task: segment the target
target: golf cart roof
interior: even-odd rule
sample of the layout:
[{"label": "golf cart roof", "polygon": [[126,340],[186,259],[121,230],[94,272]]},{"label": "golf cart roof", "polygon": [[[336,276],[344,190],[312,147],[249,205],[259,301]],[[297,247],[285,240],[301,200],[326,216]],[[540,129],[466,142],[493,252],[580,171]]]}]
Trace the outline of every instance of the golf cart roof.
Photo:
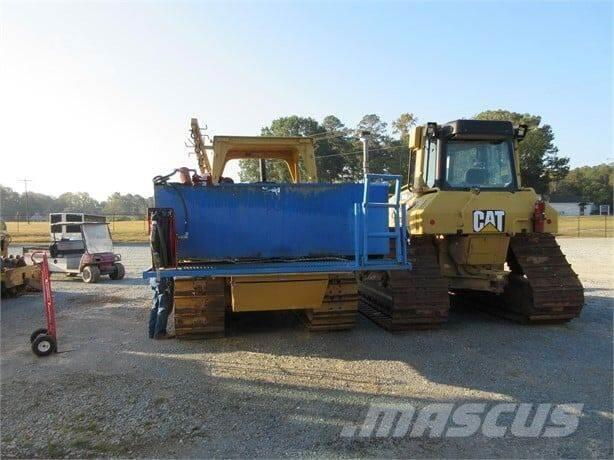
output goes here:
[{"label": "golf cart roof", "polygon": [[53,226],[68,225],[75,226],[96,225],[110,225],[106,222],[84,222],[64,221],[58,221],[60,222],[55,222],[51,225]]}]

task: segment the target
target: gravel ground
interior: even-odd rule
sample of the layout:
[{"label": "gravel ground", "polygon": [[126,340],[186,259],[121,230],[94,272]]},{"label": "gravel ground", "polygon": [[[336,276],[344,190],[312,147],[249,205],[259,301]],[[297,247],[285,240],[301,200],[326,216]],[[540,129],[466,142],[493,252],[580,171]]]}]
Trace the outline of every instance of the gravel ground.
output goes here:
[{"label": "gravel ground", "polygon": [[[30,352],[28,338],[31,331],[43,325],[40,295],[33,294],[1,302],[1,454],[5,457],[136,457],[273,457],[277,456],[388,457],[612,457],[613,272],[614,240],[597,239],[561,239],[562,246],[586,287],[586,305],[580,318],[561,326],[522,326],[477,312],[453,312],[448,324],[440,330],[390,335],[362,317],[354,331],[324,334],[307,333],[291,315],[256,315],[238,319],[227,338],[207,341],[151,341],[145,337],[150,291],[138,274],[147,264],[146,246],[119,246],[127,267],[127,278],[120,282],[105,281],[93,286],[57,275],[53,282],[58,312],[60,354],[39,359]],[[343,425],[362,422],[371,403],[408,403],[420,408],[432,402],[466,402],[585,403],[578,430],[566,438],[488,438],[480,434],[465,438],[388,438],[348,439],[340,436]]]}]

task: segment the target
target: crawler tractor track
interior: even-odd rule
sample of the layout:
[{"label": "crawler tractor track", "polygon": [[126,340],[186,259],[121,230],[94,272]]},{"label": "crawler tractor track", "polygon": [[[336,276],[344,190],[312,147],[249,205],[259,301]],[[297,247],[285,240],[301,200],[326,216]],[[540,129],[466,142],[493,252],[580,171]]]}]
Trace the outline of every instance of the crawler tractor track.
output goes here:
[{"label": "crawler tractor track", "polygon": [[502,300],[502,312],[507,317],[525,323],[566,322],[578,316],[584,304],[584,294],[581,282],[562,252],[553,235],[537,233],[528,235],[518,235],[511,238],[508,256],[508,264],[512,272]]},{"label": "crawler tractor track", "polygon": [[507,260],[511,272],[504,292],[500,295],[485,292],[459,291],[454,293],[453,304],[461,306],[473,307],[524,324],[541,324],[564,323],[578,316],[584,303],[583,286],[563,254],[553,235],[537,233],[527,235],[517,235],[511,238]]},{"label": "crawler tractor track", "polygon": [[380,326],[392,332],[400,332],[413,329],[427,329],[437,327],[447,320],[449,307],[448,282],[441,275],[438,263],[436,247],[431,236],[412,236],[407,249],[409,259],[413,266],[411,270],[380,272],[374,272],[362,277],[359,283],[359,311]]},{"label": "crawler tractor track", "polygon": [[226,286],[225,278],[191,278],[187,279],[175,279],[174,300],[175,333],[177,338],[184,339],[194,339],[220,337],[224,336],[225,330]]},{"label": "crawler tractor track", "polygon": [[356,279],[353,273],[341,274],[329,275],[329,280],[321,308],[302,311],[298,315],[310,331],[328,331],[347,330],[353,328],[355,324],[358,307],[358,288]]},{"label": "crawler tractor track", "polygon": [[[174,293],[175,335],[181,339],[195,339],[223,337],[225,333],[225,326],[226,310],[229,303],[228,287],[225,278],[190,278],[188,279],[176,279]],[[299,316],[310,331],[331,331],[352,329],[355,324],[358,307],[358,290],[356,280],[353,273],[330,275],[328,285],[322,303],[321,308],[298,311]]]}]

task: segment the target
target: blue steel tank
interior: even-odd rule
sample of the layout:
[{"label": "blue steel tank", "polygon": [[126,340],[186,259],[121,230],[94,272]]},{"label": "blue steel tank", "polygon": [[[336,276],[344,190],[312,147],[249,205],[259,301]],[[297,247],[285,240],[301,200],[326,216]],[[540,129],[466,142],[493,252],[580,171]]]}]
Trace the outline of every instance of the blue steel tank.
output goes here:
[{"label": "blue steel tank", "polygon": [[393,230],[389,228],[389,210],[395,206],[388,203],[388,182],[370,182],[364,183],[267,183],[203,185],[198,186],[164,182],[154,185],[154,223],[161,228],[161,216],[167,216],[168,237],[164,246],[171,255],[165,258],[167,264],[145,273],[146,277],[170,277],[174,279],[175,332],[179,338],[212,337],[224,335],[227,312],[235,313],[278,310],[297,310],[300,317],[311,331],[347,329],[353,327],[358,307],[357,272],[367,270],[396,270],[409,269],[403,249],[397,251],[396,256],[390,257],[390,239],[397,239],[396,248],[405,248],[400,239],[406,231],[401,221]]},{"label": "blue steel tank", "polygon": [[[177,259],[197,261],[265,260],[347,258],[355,257],[357,246],[357,226],[356,206],[362,206],[364,187],[358,183],[329,184],[317,183],[283,184],[223,184],[207,187],[176,184],[156,185],[154,189],[155,208],[170,208],[174,211],[177,236]],[[388,231],[388,210],[384,208],[374,208],[368,214],[367,227],[368,233],[382,233]],[[389,251],[389,241],[383,238],[370,238],[368,242],[369,256],[385,256]],[[370,184],[370,195],[374,201],[386,202],[388,197],[388,185],[383,183]]]}]

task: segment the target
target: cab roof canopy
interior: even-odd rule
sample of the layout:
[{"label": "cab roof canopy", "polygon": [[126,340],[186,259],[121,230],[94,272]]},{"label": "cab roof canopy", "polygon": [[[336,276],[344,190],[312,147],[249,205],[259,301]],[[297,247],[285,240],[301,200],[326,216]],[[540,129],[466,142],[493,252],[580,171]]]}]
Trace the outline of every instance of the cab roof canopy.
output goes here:
[{"label": "cab roof canopy", "polygon": [[456,139],[464,139],[469,140],[473,139],[488,140],[502,140],[514,137],[514,127],[510,121],[480,120],[456,120],[447,123],[441,127],[441,132],[444,137]]},{"label": "cab roof canopy", "polygon": [[[317,176],[314,152],[314,139],[306,137],[273,137],[251,136],[213,136],[213,145],[205,145],[197,118],[191,118],[191,134],[200,169],[203,174],[210,173],[213,183],[219,183],[221,177],[227,162],[231,160],[242,159],[274,159],[286,162],[293,182],[317,182]],[[302,158],[306,177],[300,177],[299,162]],[[213,150],[212,156],[207,152]]]},{"label": "cab roof canopy", "polygon": [[[213,158],[211,164],[211,174],[214,183],[218,183],[228,161],[238,159],[274,159],[286,162],[293,182],[313,182],[317,181],[313,139],[304,137],[271,137],[249,136],[213,136]],[[302,157],[307,177],[300,177],[299,162]]]}]

